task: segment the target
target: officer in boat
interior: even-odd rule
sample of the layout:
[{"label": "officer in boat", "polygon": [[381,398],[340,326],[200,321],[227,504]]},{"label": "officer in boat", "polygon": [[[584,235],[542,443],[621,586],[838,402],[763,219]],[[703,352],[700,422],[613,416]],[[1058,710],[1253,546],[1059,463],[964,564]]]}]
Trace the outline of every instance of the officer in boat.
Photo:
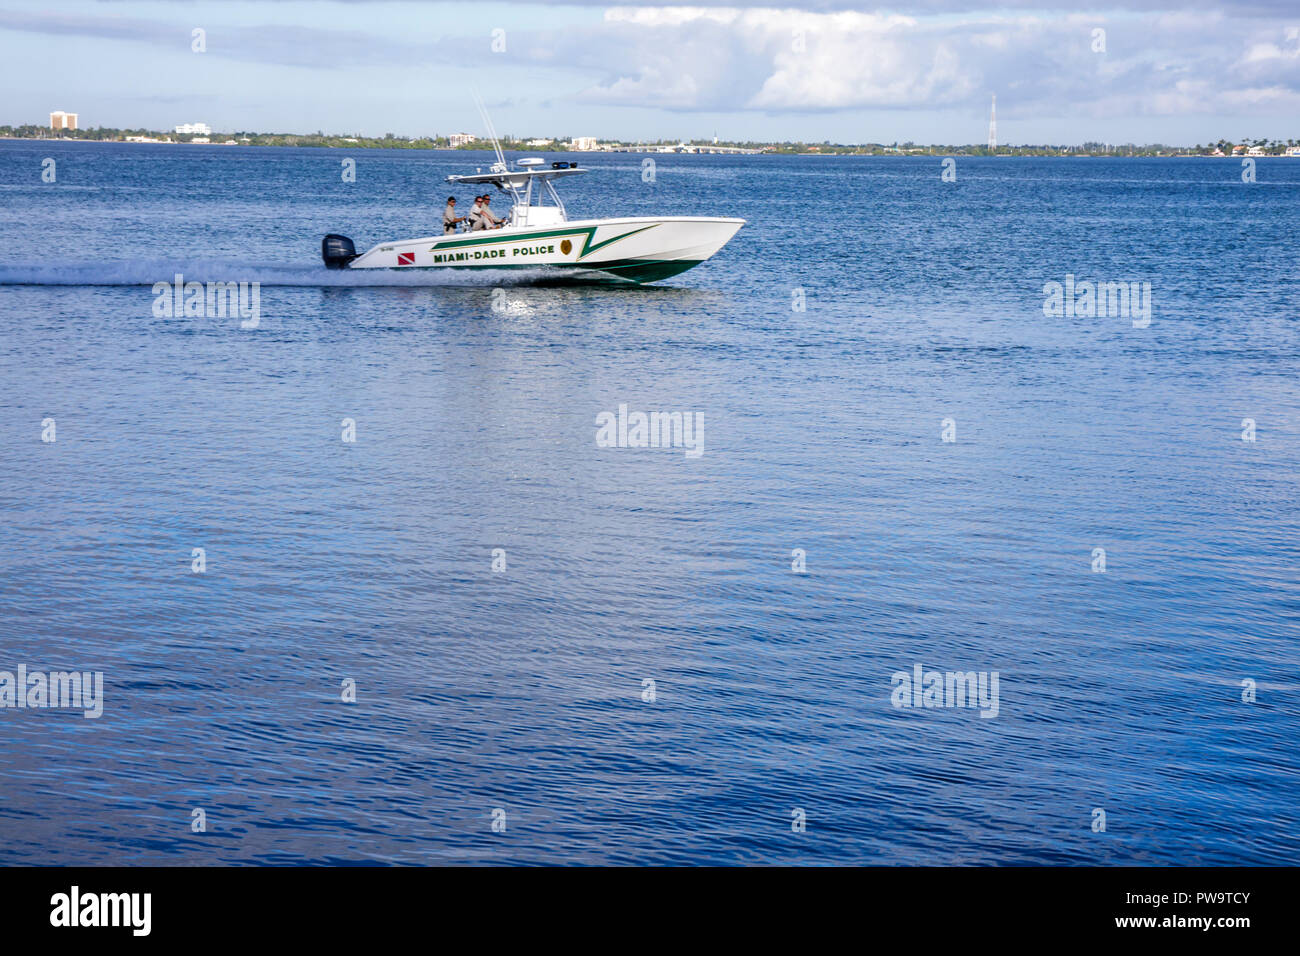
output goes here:
[{"label": "officer in boat", "polygon": [[455,215],[456,211],[456,200],[454,196],[449,196],[444,211],[443,216],[444,234],[451,234],[455,232],[457,224],[464,221],[468,217],[458,217]]},{"label": "officer in boat", "polygon": [[480,228],[479,223],[484,196],[474,196],[474,203],[467,217],[465,217],[468,224],[468,229],[472,230],[477,230]]},{"label": "officer in boat", "polygon": [[490,209],[490,196],[485,194],[482,198],[482,203],[480,211],[480,216],[474,228],[477,230],[483,230],[500,228],[505,224],[505,220],[497,218]]}]

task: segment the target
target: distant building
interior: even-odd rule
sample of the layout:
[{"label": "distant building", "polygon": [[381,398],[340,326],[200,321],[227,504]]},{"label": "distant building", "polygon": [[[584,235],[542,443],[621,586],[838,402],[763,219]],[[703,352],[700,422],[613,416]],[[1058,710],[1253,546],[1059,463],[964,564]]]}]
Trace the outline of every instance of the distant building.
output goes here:
[{"label": "distant building", "polygon": [[593,151],[598,149],[596,137],[575,137],[569,145],[572,149],[580,151]]},{"label": "distant building", "polygon": [[1291,146],[1286,149],[1285,156],[1290,157],[1300,157],[1300,146]]},{"label": "distant building", "polygon": [[456,148],[473,142],[476,138],[474,135],[465,133],[453,133],[448,137],[451,148]]},{"label": "distant building", "polygon": [[63,129],[74,130],[78,129],[78,114],[59,111],[50,112],[50,128],[53,130],[61,130]]},{"label": "distant building", "polygon": [[1247,152],[1247,156],[1260,157],[1267,155],[1267,154],[1264,148],[1259,146],[1252,146]]},{"label": "distant building", "polygon": [[553,144],[554,140],[547,138],[539,138],[527,141],[526,145],[533,147],[545,147]]},{"label": "distant building", "polygon": [[207,136],[212,132],[209,126],[203,123],[191,123],[179,125],[174,128],[174,132],[178,134],[185,134]]}]

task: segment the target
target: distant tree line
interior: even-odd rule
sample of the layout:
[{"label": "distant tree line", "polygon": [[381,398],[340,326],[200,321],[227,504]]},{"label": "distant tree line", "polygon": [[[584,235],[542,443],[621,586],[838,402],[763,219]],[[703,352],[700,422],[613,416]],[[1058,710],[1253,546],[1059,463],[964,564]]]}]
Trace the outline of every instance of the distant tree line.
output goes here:
[{"label": "distant tree line", "polygon": [[[1259,149],[1268,155],[1279,155],[1298,144],[1295,139],[1249,139],[1239,142],[1222,139],[1203,145],[1181,147],[1158,144],[1112,144],[1089,142],[1077,145],[1009,145],[990,150],[987,146],[966,144],[920,145],[910,142],[856,144],[791,142],[717,141],[699,139],[685,141],[686,145],[737,147],[781,154],[872,155],[925,155],[1114,156],[1127,157],[1144,156],[1231,155],[1234,149]],[[449,136],[402,137],[390,132],[381,137],[333,135],[318,131],[312,134],[242,132],[214,133],[207,137],[154,130],[101,127],[72,130],[53,130],[36,124],[15,126],[0,126],[0,138],[100,141],[122,141],[132,136],[186,143],[202,137],[219,144],[232,140],[241,145],[322,147],[355,149],[374,148],[403,149],[451,149]],[[524,138],[502,137],[502,148],[512,151],[544,149],[549,152],[570,150],[569,138],[556,138],[544,146],[530,146]],[[490,141],[476,138],[455,148],[470,150],[491,149]],[[677,145],[677,140],[659,140],[626,144],[649,148]],[[599,140],[600,145],[626,145],[610,140]]]}]

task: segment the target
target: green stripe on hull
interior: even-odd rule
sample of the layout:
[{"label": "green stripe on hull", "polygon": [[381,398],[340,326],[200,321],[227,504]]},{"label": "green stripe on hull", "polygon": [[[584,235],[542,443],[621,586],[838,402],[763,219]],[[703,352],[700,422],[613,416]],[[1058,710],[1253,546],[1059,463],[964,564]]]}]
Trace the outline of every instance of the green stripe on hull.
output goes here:
[{"label": "green stripe on hull", "polygon": [[703,260],[621,260],[589,266],[589,268],[599,268],[601,271],[640,283],[654,282],[677,275],[699,264]]},{"label": "green stripe on hull", "polygon": [[552,269],[567,272],[601,272],[619,278],[638,283],[654,282],[677,275],[699,264],[702,260],[674,260],[624,259],[600,263],[498,264],[487,264],[468,266],[460,266],[451,263],[423,266],[390,267],[387,271],[408,272],[415,270],[450,268],[455,269],[502,270],[517,269]]},{"label": "green stripe on hull", "polygon": [[510,233],[439,240],[429,250],[434,253],[446,253],[472,246],[514,243],[568,237],[582,239],[583,246],[578,255],[579,260],[595,251],[612,243],[656,227],[659,223],[652,223],[597,242],[592,241],[598,227],[592,226],[573,228],[562,227],[551,230],[519,234]]}]

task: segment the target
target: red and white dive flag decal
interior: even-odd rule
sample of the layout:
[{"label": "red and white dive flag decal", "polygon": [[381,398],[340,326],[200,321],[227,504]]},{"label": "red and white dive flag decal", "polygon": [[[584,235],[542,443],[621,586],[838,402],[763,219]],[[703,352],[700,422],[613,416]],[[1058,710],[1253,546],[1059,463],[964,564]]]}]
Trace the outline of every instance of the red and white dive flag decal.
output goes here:
[{"label": "red and white dive flag decal", "polygon": [[414,265],[414,253],[398,253],[398,265]]}]

